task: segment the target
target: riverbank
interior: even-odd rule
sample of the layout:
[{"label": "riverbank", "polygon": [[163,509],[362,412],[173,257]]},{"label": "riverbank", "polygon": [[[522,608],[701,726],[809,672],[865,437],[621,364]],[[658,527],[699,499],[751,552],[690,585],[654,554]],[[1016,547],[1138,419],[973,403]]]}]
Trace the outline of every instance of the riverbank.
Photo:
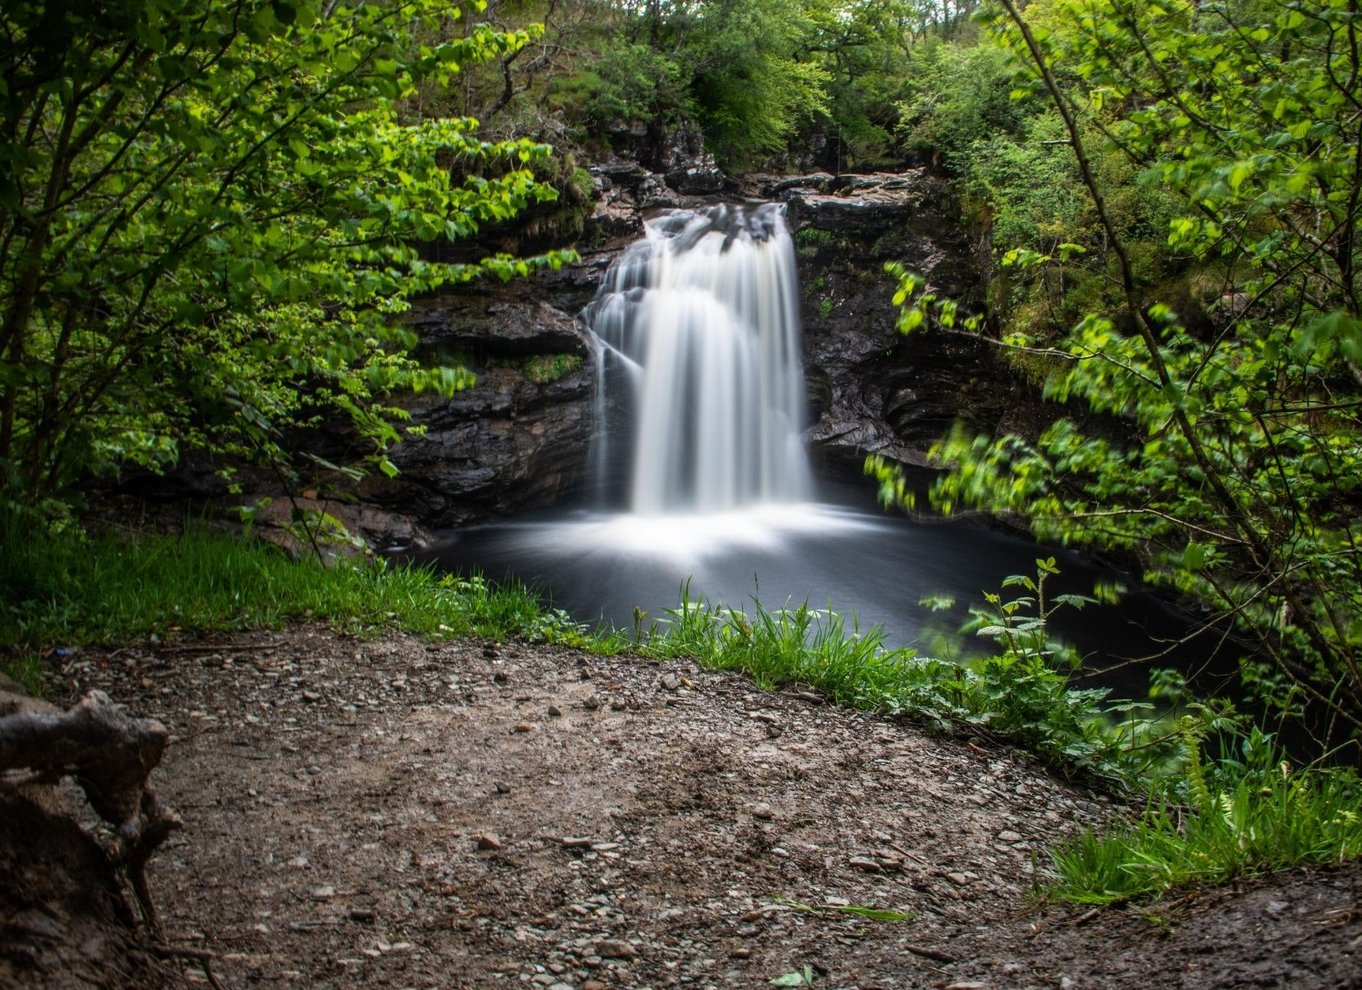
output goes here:
[{"label": "riverbank", "polygon": [[103,689],[136,714],[162,718],[175,738],[155,778],[161,800],[180,811],[187,825],[153,859],[149,880],[171,943],[196,983],[203,959],[222,986],[447,987],[758,987],[807,967],[816,987],[1342,987],[1359,985],[1359,868],[1305,871],[1147,907],[1096,911],[1041,906],[1027,897],[1045,846],[1074,830],[1124,813],[1101,794],[1054,779],[1025,756],[978,739],[931,736],[912,723],[826,706],[812,692],[763,692],[742,676],[524,643],[432,642],[398,634],[363,640],[306,625],[280,630],[76,652],[56,672],[61,692]]}]

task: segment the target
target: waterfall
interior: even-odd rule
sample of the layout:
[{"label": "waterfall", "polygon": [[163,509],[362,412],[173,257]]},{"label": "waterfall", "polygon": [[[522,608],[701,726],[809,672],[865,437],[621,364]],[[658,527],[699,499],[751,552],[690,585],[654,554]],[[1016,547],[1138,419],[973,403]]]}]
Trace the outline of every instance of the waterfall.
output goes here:
[{"label": "waterfall", "polygon": [[801,502],[811,495],[810,473],[800,434],[805,414],[793,245],[778,204],[722,205],[698,212],[674,211],[645,224],[645,238],[631,246],[613,265],[585,316],[598,344],[597,433],[592,455],[600,478],[626,472],[628,507],[638,515],[725,511],[759,504]]}]

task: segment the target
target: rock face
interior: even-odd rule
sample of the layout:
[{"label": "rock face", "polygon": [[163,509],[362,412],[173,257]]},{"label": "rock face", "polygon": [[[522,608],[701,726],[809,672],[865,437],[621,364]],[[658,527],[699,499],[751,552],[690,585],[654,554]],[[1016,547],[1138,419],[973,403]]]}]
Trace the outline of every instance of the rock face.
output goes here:
[{"label": "rock face", "polygon": [[758,181],[755,193],[787,203],[799,261],[807,379],[813,423],[807,435],[813,444],[858,452],[878,452],[907,463],[924,464],[926,449],[963,415],[981,429],[990,429],[1016,397],[1009,377],[997,366],[987,344],[975,337],[928,326],[906,336],[897,331],[897,309],[891,304],[896,283],[883,264],[894,260],[925,277],[929,289],[961,302],[962,315],[981,302],[982,275],[975,261],[975,245],[944,182],[921,169],[900,173],[833,176],[825,173]]},{"label": "rock face", "polygon": [[477,373],[477,385],[448,400],[418,396],[406,403],[425,435],[404,441],[392,454],[402,472],[395,481],[369,479],[360,494],[365,500],[410,514],[427,527],[447,526],[503,515],[564,499],[582,491],[592,435],[594,371],[589,334],[578,318],[617,253],[641,234],[643,218],[664,209],[701,206],[740,196],[785,202],[799,260],[812,443],[852,452],[880,452],[904,462],[922,464],[928,447],[963,413],[987,430],[1013,398],[985,344],[971,336],[926,328],[906,337],[896,330],[893,278],[883,271],[885,261],[897,261],[924,275],[931,289],[969,305],[981,295],[973,243],[943,182],[920,170],[892,174],[755,177],[733,192],[711,192],[727,183],[704,159],[679,148],[660,175],[632,161],[607,161],[593,167],[599,198],[587,225],[582,261],[561,272],[450,293],[423,301],[410,315],[426,356],[464,365]]},{"label": "rock face", "polygon": [[362,484],[361,497],[373,503],[402,509],[429,526],[445,526],[508,513],[567,495],[581,482],[592,428],[593,368],[587,334],[574,317],[560,308],[590,297],[588,272],[556,280],[514,283],[425,300],[411,314],[426,356],[466,367],[476,375],[476,384],[447,400],[437,396],[415,396],[403,403],[425,434],[406,439],[390,453],[401,474],[393,481],[371,477]]}]

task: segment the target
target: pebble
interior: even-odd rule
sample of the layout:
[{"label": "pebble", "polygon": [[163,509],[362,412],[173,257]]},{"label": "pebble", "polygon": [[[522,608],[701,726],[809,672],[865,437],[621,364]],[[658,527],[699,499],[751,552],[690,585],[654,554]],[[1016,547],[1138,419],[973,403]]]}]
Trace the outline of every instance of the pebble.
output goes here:
[{"label": "pebble", "polygon": [[594,948],[595,953],[604,958],[629,959],[637,958],[638,950],[630,943],[624,940],[604,939],[595,943]]},{"label": "pebble", "polygon": [[547,712],[550,717],[560,717],[562,713],[561,709],[556,705],[548,705]]},{"label": "pebble", "polygon": [[593,694],[584,699],[582,703],[584,709],[592,711],[597,710],[600,706],[600,700]]},{"label": "pebble", "polygon": [[1005,829],[997,833],[997,837],[1000,841],[1008,843],[1016,843],[1024,841],[1024,837],[1020,834],[1013,830]]},{"label": "pebble", "polygon": [[488,851],[502,849],[502,843],[496,836],[489,834],[482,834],[476,840],[477,849]]}]

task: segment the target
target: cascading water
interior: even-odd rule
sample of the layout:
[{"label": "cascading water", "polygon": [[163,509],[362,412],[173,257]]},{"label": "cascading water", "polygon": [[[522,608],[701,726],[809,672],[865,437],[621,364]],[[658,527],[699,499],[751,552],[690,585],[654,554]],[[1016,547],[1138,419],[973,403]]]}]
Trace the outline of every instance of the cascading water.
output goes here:
[{"label": "cascading water", "polygon": [[636,514],[722,512],[764,503],[806,502],[812,489],[807,458],[800,438],[804,409],[794,252],[780,205],[760,204],[743,206],[718,205],[702,212],[676,211],[646,224],[646,237],[625,252],[608,273],[586,316],[599,345],[598,429],[593,456],[601,483],[627,464],[627,505]]},{"label": "cascading water", "polygon": [[[892,642],[907,643],[941,617],[916,604],[926,596],[970,601],[997,585],[1002,574],[1030,572],[1038,549],[1033,542],[969,526],[918,526],[878,511],[872,487],[860,477],[838,479],[834,464],[825,467],[816,492],[800,437],[804,411],[794,254],[780,205],[762,204],[669,213],[646,224],[646,237],[626,250],[609,272],[585,316],[595,335],[598,354],[597,433],[592,453],[607,505],[560,507],[548,515],[456,530],[435,556],[453,570],[481,569],[496,579],[509,573],[530,582],[582,620],[601,618],[621,629],[675,607],[683,591],[740,608],[757,595],[769,606],[801,602],[854,608],[862,622],[884,623]],[[1062,566],[1069,591],[1090,590],[1097,572],[1081,561],[1067,559]],[[1165,619],[1154,611],[1137,621],[1158,630]],[[1094,635],[1110,639],[1110,628],[1098,628]]]}]

